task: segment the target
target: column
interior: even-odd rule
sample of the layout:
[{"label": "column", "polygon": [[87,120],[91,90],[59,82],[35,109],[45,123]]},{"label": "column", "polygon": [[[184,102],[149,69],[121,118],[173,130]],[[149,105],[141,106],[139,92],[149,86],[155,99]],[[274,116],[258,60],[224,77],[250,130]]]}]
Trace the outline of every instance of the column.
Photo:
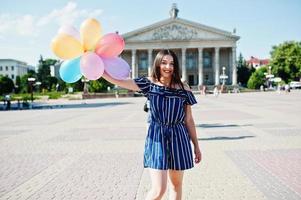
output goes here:
[{"label": "column", "polygon": [[236,56],[236,47],[232,47],[232,85],[237,85],[237,71]]},{"label": "column", "polygon": [[198,77],[199,82],[198,85],[200,85],[198,86],[203,85],[203,48],[198,48],[198,63],[199,71],[198,75],[199,79]]},{"label": "column", "polygon": [[232,58],[232,48],[230,48],[229,51],[229,63],[228,67],[229,65],[228,70],[229,72],[228,83],[232,83],[232,63],[233,65]]},{"label": "column", "polygon": [[219,64],[219,47],[216,47],[215,50],[215,71],[214,69],[215,73],[215,85],[219,85],[219,73],[220,75],[219,71],[219,67],[220,69]]},{"label": "column", "polygon": [[152,68],[153,63],[152,62],[152,52],[153,50],[152,49],[148,49],[148,76],[151,76]]},{"label": "column", "polygon": [[131,68],[132,74],[132,79],[136,78],[136,49],[132,49],[132,70]]},{"label": "column", "polygon": [[182,80],[183,82],[187,80],[186,65],[186,48],[182,48]]}]

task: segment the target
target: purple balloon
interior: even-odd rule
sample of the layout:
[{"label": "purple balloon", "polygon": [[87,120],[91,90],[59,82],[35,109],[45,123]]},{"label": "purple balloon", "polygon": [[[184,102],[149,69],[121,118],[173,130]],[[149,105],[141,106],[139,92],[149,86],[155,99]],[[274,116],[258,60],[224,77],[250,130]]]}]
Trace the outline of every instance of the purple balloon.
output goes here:
[{"label": "purple balloon", "polygon": [[101,58],[96,54],[92,52],[86,52],[82,57],[80,63],[80,67],[81,72],[87,79],[92,80],[96,80],[102,76],[104,72],[104,64]]},{"label": "purple balloon", "polygon": [[129,77],[130,70],[130,66],[129,65],[126,61],[121,58],[117,57],[113,58],[103,58],[102,56],[102,59],[104,63],[105,71],[112,77],[119,80],[123,80]]}]

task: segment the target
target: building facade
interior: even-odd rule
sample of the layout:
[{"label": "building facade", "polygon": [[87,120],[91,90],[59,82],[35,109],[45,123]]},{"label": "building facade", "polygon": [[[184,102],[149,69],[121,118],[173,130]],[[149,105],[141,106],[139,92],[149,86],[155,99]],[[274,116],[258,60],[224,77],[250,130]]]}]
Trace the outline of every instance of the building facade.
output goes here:
[{"label": "building facade", "polygon": [[15,84],[16,80],[16,77],[19,76],[21,77],[22,76],[28,72],[30,70],[34,70],[35,72],[35,68],[32,66],[27,65],[27,63],[18,60],[12,59],[0,59],[0,75],[6,76],[13,80]]},{"label": "building facade", "polygon": [[171,49],[176,53],[180,63],[182,80],[187,81],[189,85],[193,86],[206,85],[218,85],[222,83],[220,77],[223,73],[229,77],[224,83],[235,85],[237,84],[236,51],[236,42],[241,38],[232,33],[187,20],[178,17],[178,9],[174,3],[170,12],[170,18],[122,35],[125,41],[125,48],[121,56],[124,59],[129,63],[132,69],[131,74],[132,78],[145,75],[150,75],[154,57],[160,49]]},{"label": "building facade", "polygon": [[249,60],[246,61],[248,66],[251,68],[252,67],[256,69],[260,68],[262,66],[267,65],[271,62],[270,61],[269,59],[260,59],[253,56],[251,56]]}]

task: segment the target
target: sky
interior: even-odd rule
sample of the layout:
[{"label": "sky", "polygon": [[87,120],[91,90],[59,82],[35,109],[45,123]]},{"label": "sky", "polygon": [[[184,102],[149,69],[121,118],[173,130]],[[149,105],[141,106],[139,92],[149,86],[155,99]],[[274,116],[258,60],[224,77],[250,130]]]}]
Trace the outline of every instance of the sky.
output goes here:
[{"label": "sky", "polygon": [[101,23],[104,34],[117,31],[122,34],[144,27],[169,18],[169,10],[171,9],[172,3],[176,3],[179,10],[178,17],[195,22],[227,31],[232,32],[235,27],[237,35],[241,37],[237,44],[237,56],[240,52],[246,60],[252,56],[263,58],[269,58],[272,46],[277,45],[283,42],[292,40],[301,41],[301,0],[184,0],[83,0],[25,0],[0,0],[0,58],[10,58],[20,60],[26,62],[30,65],[36,66],[41,55],[45,58],[52,58],[59,59],[51,52],[50,43],[57,33],[61,25],[71,24],[79,30],[81,23],[86,19],[91,17],[95,18]]}]

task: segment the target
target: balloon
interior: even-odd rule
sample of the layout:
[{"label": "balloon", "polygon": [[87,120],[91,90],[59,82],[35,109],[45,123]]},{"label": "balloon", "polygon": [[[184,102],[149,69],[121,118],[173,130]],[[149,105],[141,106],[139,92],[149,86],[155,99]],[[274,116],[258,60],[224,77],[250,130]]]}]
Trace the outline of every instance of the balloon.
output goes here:
[{"label": "balloon", "polygon": [[60,67],[59,72],[60,76],[62,79],[64,81],[68,83],[73,83],[79,80],[82,76],[81,72],[80,71],[80,57],[70,60],[64,61]]},{"label": "balloon", "polygon": [[51,48],[52,50],[56,55],[57,56],[63,59],[72,59],[77,57],[83,54],[84,51],[82,46],[80,42],[73,37],[66,34],[61,33],[54,38],[51,43]]},{"label": "balloon", "polygon": [[58,34],[62,34],[62,33],[73,37],[77,39],[79,42],[80,40],[80,34],[78,30],[72,26],[70,25],[64,25],[58,30]]},{"label": "balloon", "polygon": [[123,38],[119,35],[115,33],[111,33],[104,35],[97,44],[96,47],[95,51],[99,56],[104,57],[115,57],[119,55],[123,50],[125,45]]},{"label": "balloon", "polygon": [[84,76],[90,80],[96,80],[101,77],[104,71],[104,64],[101,58],[96,54],[92,52],[86,52],[82,57],[80,63],[81,68],[81,72]]},{"label": "balloon", "polygon": [[112,77],[119,80],[122,80],[128,77],[130,72],[130,67],[128,63],[124,60],[122,58],[116,57],[114,58],[102,58],[103,61],[105,66],[105,71]]},{"label": "balloon", "polygon": [[96,19],[86,19],[81,25],[80,32],[82,44],[83,44],[85,51],[92,50],[94,50],[95,47],[97,42],[101,37],[101,27],[99,23]]}]

